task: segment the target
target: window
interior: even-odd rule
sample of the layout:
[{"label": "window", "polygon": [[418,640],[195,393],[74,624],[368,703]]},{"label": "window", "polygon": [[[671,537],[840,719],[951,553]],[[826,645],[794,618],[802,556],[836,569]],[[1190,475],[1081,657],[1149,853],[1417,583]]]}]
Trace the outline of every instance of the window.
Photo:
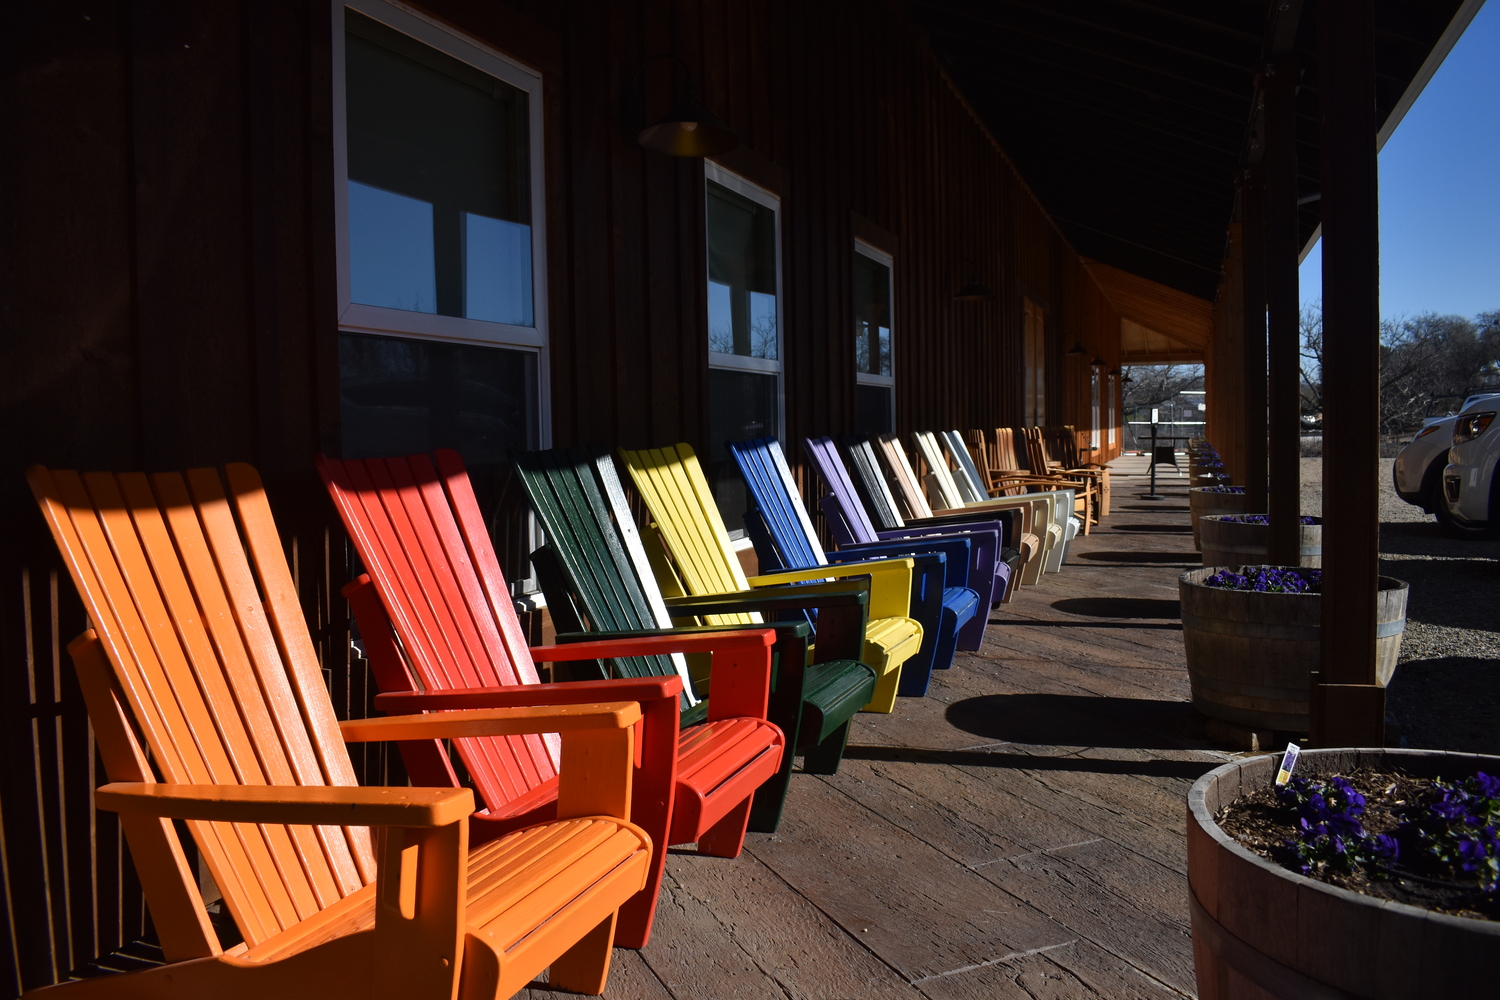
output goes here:
[{"label": "window", "polygon": [[1107,442],[1109,446],[1113,447],[1117,440],[1116,434],[1117,386],[1118,375],[1113,373],[1108,376]]},{"label": "window", "polygon": [[1090,366],[1091,417],[1090,450],[1097,450],[1100,446],[1101,416],[1101,388],[1100,384],[1101,376],[1101,369],[1097,366]]},{"label": "window", "polygon": [[1022,399],[1023,405],[1022,426],[1041,426],[1046,423],[1045,360],[1046,360],[1043,310],[1028,298],[1023,298],[1023,378]]},{"label": "window", "polygon": [[887,433],[894,430],[894,389],[892,344],[892,257],[856,239],[853,263],[857,430],[862,433]]},{"label": "window", "polygon": [[335,4],[335,154],[338,227],[339,342],[342,448],[345,457],[377,457],[455,448],[463,457],[501,553],[511,555],[505,570],[517,584],[529,577],[529,517],[499,509],[510,449],[524,450],[547,445],[546,312],[541,141],[541,80],[538,74],[404,6],[380,0],[349,0]]},{"label": "window", "polygon": [[779,197],[710,162],[705,162],[710,446],[707,471],[718,506],[732,535],[741,534],[747,499],[742,481],[724,443],[779,434],[782,408]]}]

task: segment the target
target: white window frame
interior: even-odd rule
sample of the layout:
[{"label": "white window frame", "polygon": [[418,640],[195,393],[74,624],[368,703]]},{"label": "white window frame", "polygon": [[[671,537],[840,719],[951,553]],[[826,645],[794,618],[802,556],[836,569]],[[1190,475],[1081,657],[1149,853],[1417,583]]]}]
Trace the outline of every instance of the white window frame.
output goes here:
[{"label": "white window frame", "polygon": [[887,268],[888,287],[887,292],[890,311],[891,376],[886,376],[856,371],[856,384],[888,387],[890,391],[890,426],[894,429],[896,425],[895,416],[895,366],[894,354],[897,332],[894,320],[895,311],[894,290],[894,256],[858,238],[854,238],[854,251],[881,264]]},{"label": "white window frame", "polygon": [[1101,432],[1102,370],[1099,366],[1090,365],[1091,430],[1089,447],[1091,451],[1097,451],[1100,447]]},{"label": "white window frame", "polygon": [[[782,254],[782,222],[781,197],[710,160],[704,160],[704,204],[706,213],[708,193],[707,182],[711,181],[773,212],[774,230],[776,289],[776,360],[709,351],[708,368],[770,373],[776,376],[776,426],[772,436],[781,437],[781,429],[785,427],[784,328],[785,303],[783,293]],[[704,242],[705,255],[704,288],[707,292],[708,227],[705,215]],[[706,313],[703,342],[707,342]]]},{"label": "white window frame", "polygon": [[1108,398],[1107,443],[1112,448],[1117,442],[1116,412],[1117,406],[1117,383],[1119,376],[1112,374],[1106,375],[1108,382]]},{"label": "white window frame", "polygon": [[[507,348],[537,354],[537,431],[539,448],[551,448],[549,329],[546,260],[545,172],[542,73],[396,0],[331,0],[333,31],[333,125],[339,331]],[[473,319],[407,311],[351,302],[348,202],[348,170],[344,8],[354,10],[528,94],[528,138],[530,163],[533,327],[525,327]]]}]

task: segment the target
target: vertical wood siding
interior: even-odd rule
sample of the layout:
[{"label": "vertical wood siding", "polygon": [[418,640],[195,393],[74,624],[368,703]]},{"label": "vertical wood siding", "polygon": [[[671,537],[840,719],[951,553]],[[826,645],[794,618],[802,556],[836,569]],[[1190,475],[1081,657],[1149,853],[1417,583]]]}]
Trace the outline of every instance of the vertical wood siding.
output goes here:
[{"label": "vertical wood siding", "polygon": [[[337,591],[349,574],[346,544],[312,471],[313,455],[339,446],[332,178],[331,31],[327,5],[283,0],[212,4],[149,0],[9,5],[0,24],[10,74],[0,105],[0,129],[24,155],[0,157],[4,190],[27,193],[0,208],[8,265],[0,271],[0,418],[0,733],[8,766],[0,771],[0,995],[52,982],[144,934],[147,916],[113,817],[93,810],[92,790],[102,779],[64,645],[86,624],[21,477],[25,466],[158,471],[247,459],[262,469],[340,714],[365,715],[370,694],[362,664],[350,662],[347,611]],[[734,129],[781,195],[786,439],[852,430],[855,419],[852,266],[855,214],[894,236],[897,429],[995,427],[1019,418],[1021,295],[1047,309],[1050,422],[1089,425],[1088,370],[1062,353],[1075,342],[1115,366],[1120,323],[1034,198],[894,7],[879,2],[762,0],[582,0],[566,4],[430,0],[429,11],[544,73],[553,443],[708,444],[703,165],[643,152],[620,122],[620,100],[646,56],[673,51],[689,65],[706,103]],[[653,62],[646,73],[649,115],[667,107],[667,62]],[[356,761],[370,781],[401,780],[398,767],[376,750]],[[972,270],[996,295],[978,304],[951,299]]]}]

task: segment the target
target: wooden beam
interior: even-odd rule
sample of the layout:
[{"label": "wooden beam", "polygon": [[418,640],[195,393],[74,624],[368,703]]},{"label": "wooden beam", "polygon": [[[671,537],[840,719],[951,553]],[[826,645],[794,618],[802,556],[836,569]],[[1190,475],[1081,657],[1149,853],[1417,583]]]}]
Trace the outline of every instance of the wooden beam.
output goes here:
[{"label": "wooden beam", "polygon": [[1323,214],[1324,440],[1332,443],[1323,456],[1325,494],[1338,503],[1323,527],[1321,690],[1315,695],[1311,737],[1316,746],[1382,746],[1384,739],[1384,691],[1377,687],[1375,651],[1379,524],[1375,472],[1378,457],[1379,239],[1374,61],[1373,0],[1324,0],[1319,5],[1319,38]]},{"label": "wooden beam", "polygon": [[1243,336],[1245,464],[1246,511],[1259,512],[1266,510],[1267,492],[1267,358],[1265,255],[1265,187],[1262,167],[1250,169],[1241,190],[1244,240],[1242,278],[1244,332]]},{"label": "wooden beam", "polygon": [[1268,434],[1268,481],[1275,486],[1268,494],[1269,531],[1269,562],[1281,565],[1300,564],[1300,461],[1299,266],[1296,96],[1299,70],[1293,59],[1284,58],[1268,66],[1261,85],[1265,108],[1265,265],[1269,399]]}]

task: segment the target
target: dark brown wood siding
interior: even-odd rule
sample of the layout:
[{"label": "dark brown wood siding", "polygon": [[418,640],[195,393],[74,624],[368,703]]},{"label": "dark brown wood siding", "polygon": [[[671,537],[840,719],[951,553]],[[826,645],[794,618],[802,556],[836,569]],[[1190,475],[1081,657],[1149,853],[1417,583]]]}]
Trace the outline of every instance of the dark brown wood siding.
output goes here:
[{"label": "dark brown wood siding", "polygon": [[[7,6],[0,33],[8,73],[0,99],[0,180],[12,196],[0,211],[6,265],[0,271],[3,442],[0,449],[0,720],[7,765],[0,774],[5,909],[0,915],[0,994],[49,983],[143,933],[143,906],[113,820],[92,810],[91,789],[101,780],[64,644],[86,624],[21,477],[28,463],[87,469],[174,469],[248,459],[263,471],[340,712],[367,711],[364,671],[349,661],[346,611],[337,589],[347,578],[346,546],[311,469],[314,453],[339,444],[329,7],[283,0],[201,5],[159,0],[76,3]],[[1011,425],[1019,415],[1021,295],[1047,308],[1051,421],[1088,425],[1087,373],[1063,353],[1073,342],[1115,364],[1119,322],[1010,163],[967,108],[922,40],[885,3],[696,0],[504,5],[476,0],[431,0],[431,13],[543,72],[545,91],[553,443],[707,444],[703,165],[644,153],[620,125],[620,99],[646,56],[673,51],[689,64],[706,102],[746,143],[722,161],[782,196],[786,439],[854,428],[852,262],[855,231],[883,233],[895,258],[897,419],[900,430]],[[986,303],[953,302],[953,292],[975,274],[996,293]],[[665,61],[647,72],[649,110],[667,105]],[[384,756],[371,754],[365,776],[389,778]]]}]

